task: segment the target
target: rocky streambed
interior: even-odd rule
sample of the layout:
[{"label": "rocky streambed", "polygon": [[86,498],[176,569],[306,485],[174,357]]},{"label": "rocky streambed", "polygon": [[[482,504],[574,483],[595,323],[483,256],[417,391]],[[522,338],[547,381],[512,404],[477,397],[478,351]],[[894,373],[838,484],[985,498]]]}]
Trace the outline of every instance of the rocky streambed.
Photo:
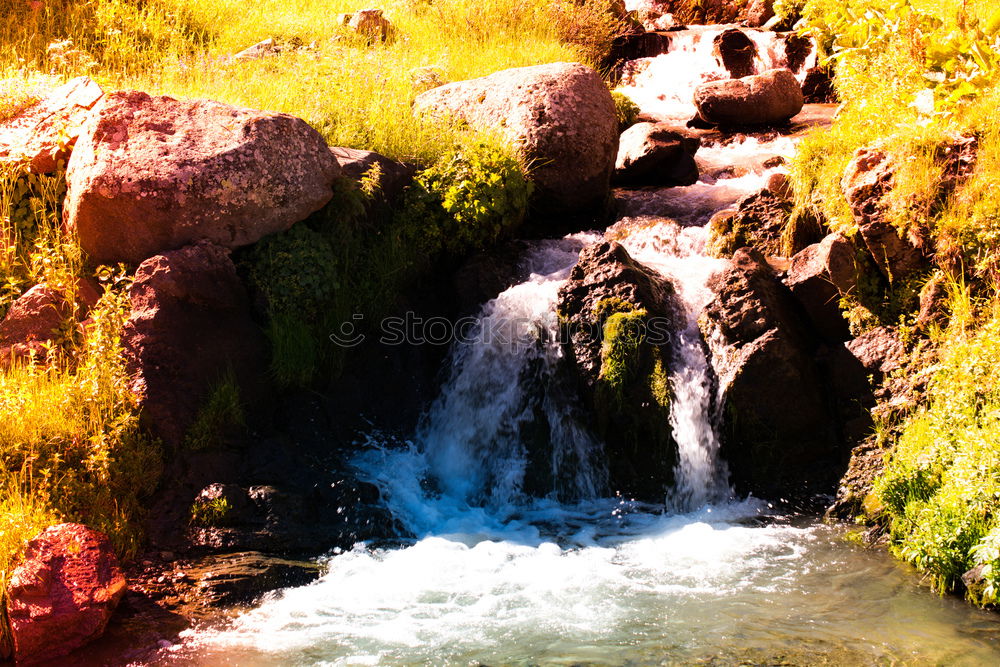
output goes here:
[{"label": "rocky streambed", "polygon": [[[231,255],[331,204],[336,184],[376,173],[389,207],[412,180],[412,168],[363,151],[329,149],[302,121],[286,116],[127,92],[104,93],[87,81],[76,81],[0,132],[8,152],[44,171],[68,156],[66,222],[91,257],[135,265],[125,349],[147,424],[172,450],[150,511],[148,550],[124,569],[130,586],[105,638],[71,657],[76,664],[355,664],[691,661],[880,664],[890,661],[981,665],[996,660],[995,618],[925,594],[900,566],[843,541],[843,530],[819,522],[857,445],[864,452],[882,376],[899,365],[900,345],[886,329],[854,340],[836,302],[861,282],[920,268],[921,246],[886,229],[874,202],[892,164],[876,150],[853,163],[844,184],[862,232],[856,239],[827,233],[820,220],[793,220],[786,166],[803,131],[828,122],[834,112],[808,49],[790,35],[733,26],[638,32],[620,45],[620,91],[638,103],[641,115],[620,137],[612,99],[599,75],[578,64],[525,68],[432,90],[417,99],[421,113],[457,115],[474,127],[502,126],[539,163],[530,240],[514,241],[428,275],[406,304],[422,318],[474,315],[468,338],[453,345],[367,343],[350,352],[338,380],[318,392],[278,393],[265,374],[268,352],[253,294]],[[188,436],[212,384],[229,371],[254,412],[239,433],[222,433],[213,447],[190,447]],[[41,326],[22,336],[7,316],[2,345],[26,356],[50,331]],[[865,495],[863,474],[836,499],[843,512]],[[955,148],[957,178],[971,152]],[[54,133],[76,137],[73,150],[52,140]]]}]

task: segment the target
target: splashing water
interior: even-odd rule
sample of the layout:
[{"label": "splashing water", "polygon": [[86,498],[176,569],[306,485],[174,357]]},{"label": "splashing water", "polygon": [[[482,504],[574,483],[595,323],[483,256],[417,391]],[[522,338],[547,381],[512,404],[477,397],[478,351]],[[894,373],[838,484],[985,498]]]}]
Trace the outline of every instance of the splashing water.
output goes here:
[{"label": "splashing water", "polygon": [[[713,39],[725,30],[737,27],[732,25],[691,26],[686,30],[671,32],[670,51],[654,57],[637,59],[628,63],[623,71],[621,85],[618,90],[633,100],[644,113],[664,121],[685,121],[693,117],[696,111],[693,100],[695,88],[704,83],[730,78],[730,74],[713,56]],[[757,54],[753,62],[755,74],[771,69],[788,67],[786,40],[777,33],[748,29],[742,31],[757,45]],[[797,75],[801,82],[805,75],[807,68],[815,64],[815,54],[809,54],[804,66]]]},{"label": "splashing water", "polygon": [[450,378],[419,429],[416,440],[424,444],[433,475],[445,493],[472,501],[488,499],[499,506],[514,502],[523,494],[533,452],[528,449],[532,440],[542,440],[540,448],[549,458],[546,475],[564,498],[594,498],[603,487],[605,474],[600,464],[601,447],[582,426],[573,404],[564,395],[558,376],[562,355],[555,309],[557,295],[584,244],[598,239],[592,235],[577,235],[561,241],[541,242],[525,260],[532,275],[527,281],[509,289],[485,305],[468,343],[459,343],[452,356]]},{"label": "splashing water", "polygon": [[[699,153],[704,177],[694,186],[631,195],[625,206],[631,213],[608,231],[637,260],[671,279],[687,315],[677,337],[670,420],[680,450],[675,487],[664,506],[654,507],[607,496],[600,444],[582,426],[586,421],[562,388],[555,308],[558,292],[583,245],[599,239],[593,234],[539,242],[525,259],[532,276],[485,305],[479,322],[453,350],[449,378],[413,438],[405,447],[389,447],[374,439],[354,459],[360,476],[378,485],[393,515],[413,537],[391,547],[363,545],[323,561],[327,573],[313,585],[270,594],[256,607],[222,627],[188,630],[182,643],[161,652],[157,663],[175,665],[269,665],[672,664],[997,664],[1000,621],[958,601],[930,596],[888,557],[847,546],[837,529],[809,519],[781,520],[763,500],[731,500],[714,430],[713,374],[698,331],[697,317],[712,295],[706,284],[723,263],[704,255],[707,217],[764,184],[766,156],[790,152],[790,144],[750,139]],[[705,166],[742,163],[746,172],[725,177]]]}]

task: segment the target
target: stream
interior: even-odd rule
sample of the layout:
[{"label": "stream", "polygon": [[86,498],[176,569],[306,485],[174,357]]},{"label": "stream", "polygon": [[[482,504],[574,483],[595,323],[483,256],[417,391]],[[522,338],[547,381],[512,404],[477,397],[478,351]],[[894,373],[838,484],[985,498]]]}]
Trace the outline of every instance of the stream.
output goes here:
[{"label": "stream", "polygon": [[[393,515],[412,537],[390,545],[362,545],[324,558],[326,574],[312,585],[271,593],[258,605],[221,626],[191,629],[179,645],[161,651],[157,665],[561,665],[780,664],[803,665],[1000,665],[1000,617],[930,593],[912,572],[880,551],[867,551],[844,540],[845,530],[810,516],[784,516],[765,499],[732,497],[714,429],[712,369],[701,344],[695,318],[711,297],[705,283],[725,262],[705,255],[706,222],[713,213],[762,188],[771,172],[762,163],[794,152],[794,139],[750,136],[721,145],[704,145],[697,155],[702,179],[692,186],[617,193],[625,215],[610,232],[640,262],[672,279],[688,317],[675,340],[680,361],[672,376],[671,424],[680,449],[676,484],[658,505],[639,504],[608,492],[601,443],[586,431],[576,406],[553,386],[562,354],[555,311],[557,295],[582,247],[601,238],[596,232],[534,242],[522,260],[532,276],[481,307],[479,330],[452,350],[444,385],[405,447],[369,434],[353,463],[360,477],[378,485]],[[681,123],[692,115],[691,94],[697,83],[724,76],[711,56],[711,38],[725,27],[714,26],[673,33],[670,53],[630,64],[622,87],[649,115]],[[530,462],[520,434],[539,409],[545,413],[552,453],[544,465],[559,490],[542,499],[523,492]],[[752,33],[762,55],[759,70],[782,65],[783,52],[771,33]]]}]

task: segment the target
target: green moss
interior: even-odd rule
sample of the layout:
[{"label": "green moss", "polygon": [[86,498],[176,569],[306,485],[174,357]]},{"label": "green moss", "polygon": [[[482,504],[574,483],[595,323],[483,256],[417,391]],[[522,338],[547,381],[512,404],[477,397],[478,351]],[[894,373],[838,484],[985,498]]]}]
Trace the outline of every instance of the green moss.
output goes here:
[{"label": "green moss", "polygon": [[205,449],[215,446],[234,428],[245,425],[245,417],[238,384],[231,370],[214,387],[188,431],[185,441],[185,446],[193,450]]},{"label": "green moss", "polygon": [[635,377],[638,371],[640,347],[644,341],[647,310],[635,309],[629,312],[615,312],[606,318],[603,330],[603,341],[601,353],[601,367],[599,379],[605,394],[611,396],[619,405],[623,403],[627,386]]}]

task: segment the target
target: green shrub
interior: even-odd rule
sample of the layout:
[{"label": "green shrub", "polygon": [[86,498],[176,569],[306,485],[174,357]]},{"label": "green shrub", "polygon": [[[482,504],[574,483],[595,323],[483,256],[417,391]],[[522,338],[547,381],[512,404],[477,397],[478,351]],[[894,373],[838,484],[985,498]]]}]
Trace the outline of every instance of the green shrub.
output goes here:
[{"label": "green shrub", "polygon": [[266,301],[268,310],[271,314],[295,314],[312,320],[317,317],[339,288],[337,267],[333,248],[325,237],[305,224],[297,224],[287,231],[267,237],[253,247],[248,261],[250,282],[262,295]]},{"label": "green shrub", "polygon": [[506,147],[496,142],[484,140],[474,140],[445,155],[432,166],[418,173],[404,205],[401,221],[409,233],[419,238],[425,251],[433,253],[442,252],[452,255],[459,255],[484,248],[513,233],[523,221],[532,187],[525,177],[519,162]]}]

